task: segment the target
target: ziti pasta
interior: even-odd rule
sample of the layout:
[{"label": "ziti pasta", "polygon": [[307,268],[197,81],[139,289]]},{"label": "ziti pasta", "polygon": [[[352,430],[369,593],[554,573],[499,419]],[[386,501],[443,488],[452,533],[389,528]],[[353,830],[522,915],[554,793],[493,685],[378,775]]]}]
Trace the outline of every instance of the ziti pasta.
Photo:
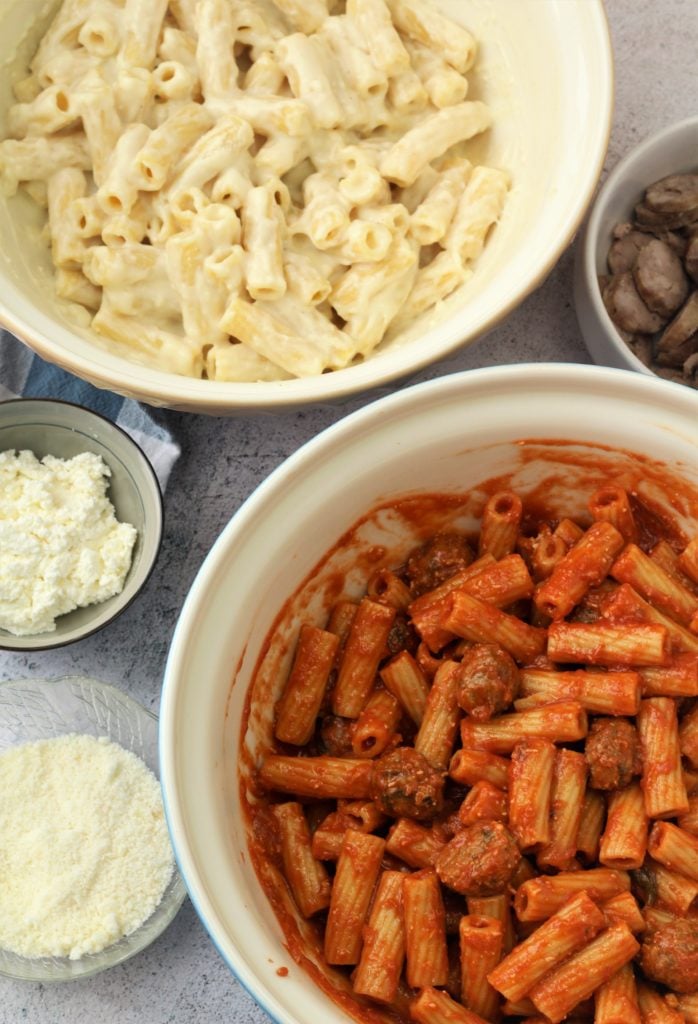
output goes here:
[{"label": "ziti pasta", "polygon": [[23,76],[14,86],[17,102],[9,109],[6,140],[0,143],[0,185],[10,196],[21,186],[46,212],[56,295],[116,353],[174,373],[225,381],[278,381],[340,369],[369,355],[391,329],[399,330],[466,283],[506,200],[510,180],[506,170],[477,164],[468,141],[490,129],[493,117],[485,103],[467,96],[478,47],[469,30],[445,17],[432,0],[64,0]]},{"label": "ziti pasta", "polygon": [[[254,862],[267,889],[271,868],[316,942],[316,954],[335,969],[328,992],[354,992],[353,1013],[361,1021],[368,1005],[423,1024],[478,1024],[523,1016],[542,1023],[595,1015],[602,1024],[638,1024],[656,1013],[682,1021],[682,1007],[698,996],[698,807],[690,772],[696,766],[697,635],[688,625],[698,601],[692,541],[678,545],[637,498],[614,484],[588,497],[592,520],[559,522],[527,510],[525,497],[497,492],[483,507],[479,534],[436,533],[400,563],[365,570],[366,597],[339,596],[325,623],[303,623],[289,675],[274,711],[274,739],[254,773],[254,800],[248,800]],[[556,537],[555,559],[541,560],[535,553]]]}]

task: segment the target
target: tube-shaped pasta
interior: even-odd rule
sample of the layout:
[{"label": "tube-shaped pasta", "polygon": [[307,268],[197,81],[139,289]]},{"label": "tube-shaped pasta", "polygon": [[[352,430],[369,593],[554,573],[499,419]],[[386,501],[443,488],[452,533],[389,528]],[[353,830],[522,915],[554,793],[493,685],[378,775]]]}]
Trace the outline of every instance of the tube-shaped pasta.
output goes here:
[{"label": "tube-shaped pasta", "polygon": [[403,895],[407,965],[406,974],[408,985],[416,989],[433,985],[442,986],[446,984],[449,970],[446,937],[446,927],[445,914],[439,880],[434,870],[423,870],[404,876]]},{"label": "tube-shaped pasta", "polygon": [[283,223],[281,212],[276,202],[273,188],[266,185],[250,189],[245,198],[242,211],[243,243],[246,253],[245,275],[247,291],[253,299],[272,300],[279,298],[286,292],[287,286],[284,271],[282,251]]},{"label": "tube-shaped pasta", "polygon": [[301,805],[295,801],[276,805],[273,810],[279,830],[284,871],[294,896],[295,901],[304,917],[310,917],[329,906],[330,902],[330,882],[324,866],[312,855],[310,831]]},{"label": "tube-shaped pasta", "polygon": [[488,129],[492,123],[489,109],[479,101],[466,101],[454,106],[445,108],[432,117],[423,121],[408,131],[397,141],[383,158],[380,164],[380,171],[385,178],[402,186],[410,185],[428,164],[458,142],[464,141]]},{"label": "tube-shaped pasta", "polygon": [[606,827],[600,841],[599,861],[608,867],[628,870],[639,868],[643,863],[647,847],[648,820],[642,791],[638,783],[634,783],[624,789],[611,792],[608,797],[608,813]]},{"label": "tube-shaped pasta", "polygon": [[353,979],[354,992],[381,1002],[390,1003],[395,999],[405,956],[405,932],[403,910],[403,873],[399,871],[384,871],[380,878],[364,935],[364,942],[358,966]]},{"label": "tube-shaped pasta", "polygon": [[359,962],[363,943],[363,926],[380,869],[385,843],[380,837],[349,830],[345,836],[334,880],[326,929],[324,946],[326,961],[331,964],[355,964]]}]

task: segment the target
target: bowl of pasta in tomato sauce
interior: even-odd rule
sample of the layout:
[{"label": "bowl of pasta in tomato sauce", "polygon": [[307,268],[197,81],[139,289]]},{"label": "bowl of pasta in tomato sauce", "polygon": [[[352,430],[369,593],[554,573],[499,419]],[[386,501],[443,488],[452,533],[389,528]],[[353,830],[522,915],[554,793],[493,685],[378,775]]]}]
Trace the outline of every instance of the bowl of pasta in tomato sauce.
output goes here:
[{"label": "bowl of pasta in tomato sauce", "polygon": [[161,711],[161,762],[167,814],[182,875],[205,926],[229,966],[275,1020],[290,1024],[348,1021],[488,1022],[523,1017],[556,1023],[568,1017],[617,1020],[619,1005],[636,1016],[693,1020],[698,979],[698,399],[677,384],[606,368],[550,364],[479,369],[420,385],[371,404],[325,431],[280,466],[233,517],[203,564],[185,603],[168,658]]}]

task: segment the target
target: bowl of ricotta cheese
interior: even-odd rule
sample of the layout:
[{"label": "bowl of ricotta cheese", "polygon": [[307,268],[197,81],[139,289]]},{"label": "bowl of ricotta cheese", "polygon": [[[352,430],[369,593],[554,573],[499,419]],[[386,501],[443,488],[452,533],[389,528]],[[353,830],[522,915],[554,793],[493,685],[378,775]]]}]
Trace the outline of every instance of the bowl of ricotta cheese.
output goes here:
[{"label": "bowl of ricotta cheese", "polygon": [[111,422],[86,408],[57,400],[23,399],[0,403],[0,649],[35,650],[63,646],[101,629],[133,601],[152,571],[160,547],[163,522],[162,500],[157,479],[147,458],[135,442]]}]

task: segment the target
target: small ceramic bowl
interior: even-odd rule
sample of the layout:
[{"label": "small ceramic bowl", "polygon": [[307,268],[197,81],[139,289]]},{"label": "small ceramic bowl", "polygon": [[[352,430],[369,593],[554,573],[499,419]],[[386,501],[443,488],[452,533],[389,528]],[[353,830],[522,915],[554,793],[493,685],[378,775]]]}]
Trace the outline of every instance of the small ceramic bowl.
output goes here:
[{"label": "small ceramic bowl", "polygon": [[25,636],[15,636],[0,628],[0,649],[20,651],[42,650],[63,646],[88,636],[102,628],[127,608],[145,584],[154,566],[161,543],[163,524],[162,496],[155,473],[141,449],[125,432],[103,417],[81,406],[57,400],[37,399],[20,399],[0,403],[0,453],[9,449],[32,451],[38,459],[48,454],[65,459],[87,451],[99,454],[112,472],[107,493],[119,521],[131,523],[138,531],[131,564],[121,593],[99,604],[77,609],[57,618],[55,631]]},{"label": "small ceramic bowl", "polygon": [[670,174],[698,170],[698,114],[668,127],[647,138],[619,162],[606,180],[599,192],[577,246],[574,279],[574,297],[577,316],[585,343],[594,361],[599,364],[638,371],[653,376],[654,372],[636,356],[624,341],[604,307],[597,277],[608,273],[607,257],[615,224],[631,219],[633,208],[649,185]]},{"label": "small ceramic bowl", "polygon": [[[0,753],[16,745],[75,733],[108,738],[141,758],[158,779],[158,719],[127,695],[108,685],[86,677],[71,676],[58,679],[31,679],[0,684]],[[160,935],[175,917],[187,893],[176,867],[158,906],[148,919],[135,931],[97,953],[90,953],[77,960],[60,957],[26,958],[0,948],[0,974],[18,979],[45,982],[74,980],[91,976],[126,960],[146,947]]]}]

